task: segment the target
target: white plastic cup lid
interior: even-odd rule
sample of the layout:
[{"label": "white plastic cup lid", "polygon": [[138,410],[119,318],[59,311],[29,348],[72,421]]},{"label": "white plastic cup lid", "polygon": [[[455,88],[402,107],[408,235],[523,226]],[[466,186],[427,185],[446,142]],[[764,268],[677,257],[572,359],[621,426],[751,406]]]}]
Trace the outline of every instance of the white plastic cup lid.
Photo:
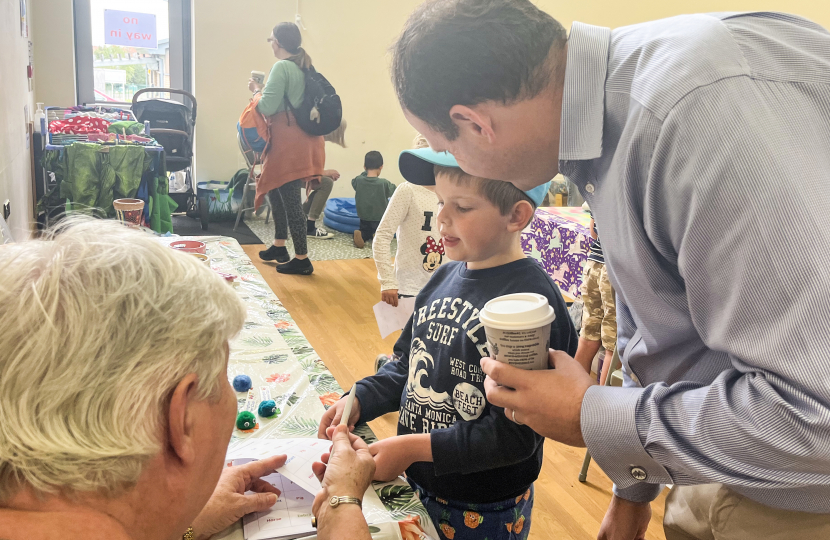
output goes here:
[{"label": "white plastic cup lid", "polygon": [[535,293],[515,293],[495,298],[487,302],[479,315],[480,321],[486,326],[496,329],[508,330],[537,328],[551,323],[555,318],[555,311],[549,304],[545,296]]}]

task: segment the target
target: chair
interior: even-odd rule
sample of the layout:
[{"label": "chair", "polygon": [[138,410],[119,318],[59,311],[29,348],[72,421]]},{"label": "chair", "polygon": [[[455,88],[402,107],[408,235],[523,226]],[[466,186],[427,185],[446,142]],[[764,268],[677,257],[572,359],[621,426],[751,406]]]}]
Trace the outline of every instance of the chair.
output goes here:
[{"label": "chair", "polygon": [[[240,150],[242,153],[248,169],[248,175],[243,188],[242,200],[239,207],[233,231],[236,231],[243,212],[254,209],[254,206],[248,207],[245,206],[249,189],[253,187],[255,192],[256,184],[256,174],[255,170],[256,166],[261,165],[261,154],[256,152],[246,145],[241,135],[237,131],[237,138]],[[268,223],[271,213],[271,204],[269,199],[266,195],[265,202],[267,207],[265,223]]]},{"label": "chair", "polygon": [[[619,372],[617,366],[621,366],[621,361],[616,347],[615,347],[610,366],[607,373],[606,378],[602,383],[603,386],[608,385],[615,373],[615,369]],[[586,452],[581,470],[578,478],[579,482],[584,483],[587,479],[587,473],[591,460],[590,452],[586,450]]]}]

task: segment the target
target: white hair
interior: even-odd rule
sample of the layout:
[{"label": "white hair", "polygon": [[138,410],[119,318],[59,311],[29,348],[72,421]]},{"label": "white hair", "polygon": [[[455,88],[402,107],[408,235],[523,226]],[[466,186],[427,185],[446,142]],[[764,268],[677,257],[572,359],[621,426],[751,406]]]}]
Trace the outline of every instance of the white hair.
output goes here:
[{"label": "white hair", "polygon": [[115,493],[136,483],[147,461],[159,453],[167,406],[173,389],[189,373],[198,375],[197,399],[217,399],[226,383],[224,343],[238,333],[245,321],[245,308],[234,289],[195,257],[166,247],[152,237],[112,221],[73,219],[41,239],[0,247],[0,502],[26,484],[39,493],[99,491]]}]

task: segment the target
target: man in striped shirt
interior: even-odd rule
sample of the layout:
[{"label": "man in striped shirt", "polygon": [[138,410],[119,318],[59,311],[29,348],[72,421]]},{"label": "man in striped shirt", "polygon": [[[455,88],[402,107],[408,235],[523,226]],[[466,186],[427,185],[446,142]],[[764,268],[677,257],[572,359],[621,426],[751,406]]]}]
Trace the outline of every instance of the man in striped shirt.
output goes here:
[{"label": "man in striped shirt", "polygon": [[[830,194],[830,32],[800,17],[774,13],[686,15],[615,30],[575,22],[568,37],[560,24],[526,0],[437,0],[424,3],[410,18],[393,50],[393,82],[405,115],[436,151],[451,151],[464,171],[477,176],[513,181],[522,190],[538,185],[560,172],[577,185],[602,229],[605,260],[617,295],[618,339],[625,375],[625,388],[598,387],[575,360],[560,352],[550,354],[555,371],[529,373],[483,358],[489,402],[547,437],[587,448],[615,484],[615,495],[600,531],[601,538],[642,539],[650,517],[649,504],[667,483],[674,484],[666,506],[667,538],[830,538],[830,369],[820,340],[830,334],[830,257],[809,248],[815,244],[830,244],[826,215]],[[793,234],[788,226],[794,207],[808,235]]]}]

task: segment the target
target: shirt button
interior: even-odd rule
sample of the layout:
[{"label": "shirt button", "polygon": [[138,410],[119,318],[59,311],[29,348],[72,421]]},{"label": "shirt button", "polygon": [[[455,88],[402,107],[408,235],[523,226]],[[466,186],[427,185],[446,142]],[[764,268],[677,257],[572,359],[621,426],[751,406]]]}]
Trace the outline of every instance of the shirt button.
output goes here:
[{"label": "shirt button", "polygon": [[641,481],[645,481],[648,475],[644,469],[640,467],[636,466],[632,466],[630,469],[630,475],[636,480]]},{"label": "shirt button", "polygon": [[588,183],[585,188],[588,193],[593,193],[594,191],[594,185],[590,183]]}]

